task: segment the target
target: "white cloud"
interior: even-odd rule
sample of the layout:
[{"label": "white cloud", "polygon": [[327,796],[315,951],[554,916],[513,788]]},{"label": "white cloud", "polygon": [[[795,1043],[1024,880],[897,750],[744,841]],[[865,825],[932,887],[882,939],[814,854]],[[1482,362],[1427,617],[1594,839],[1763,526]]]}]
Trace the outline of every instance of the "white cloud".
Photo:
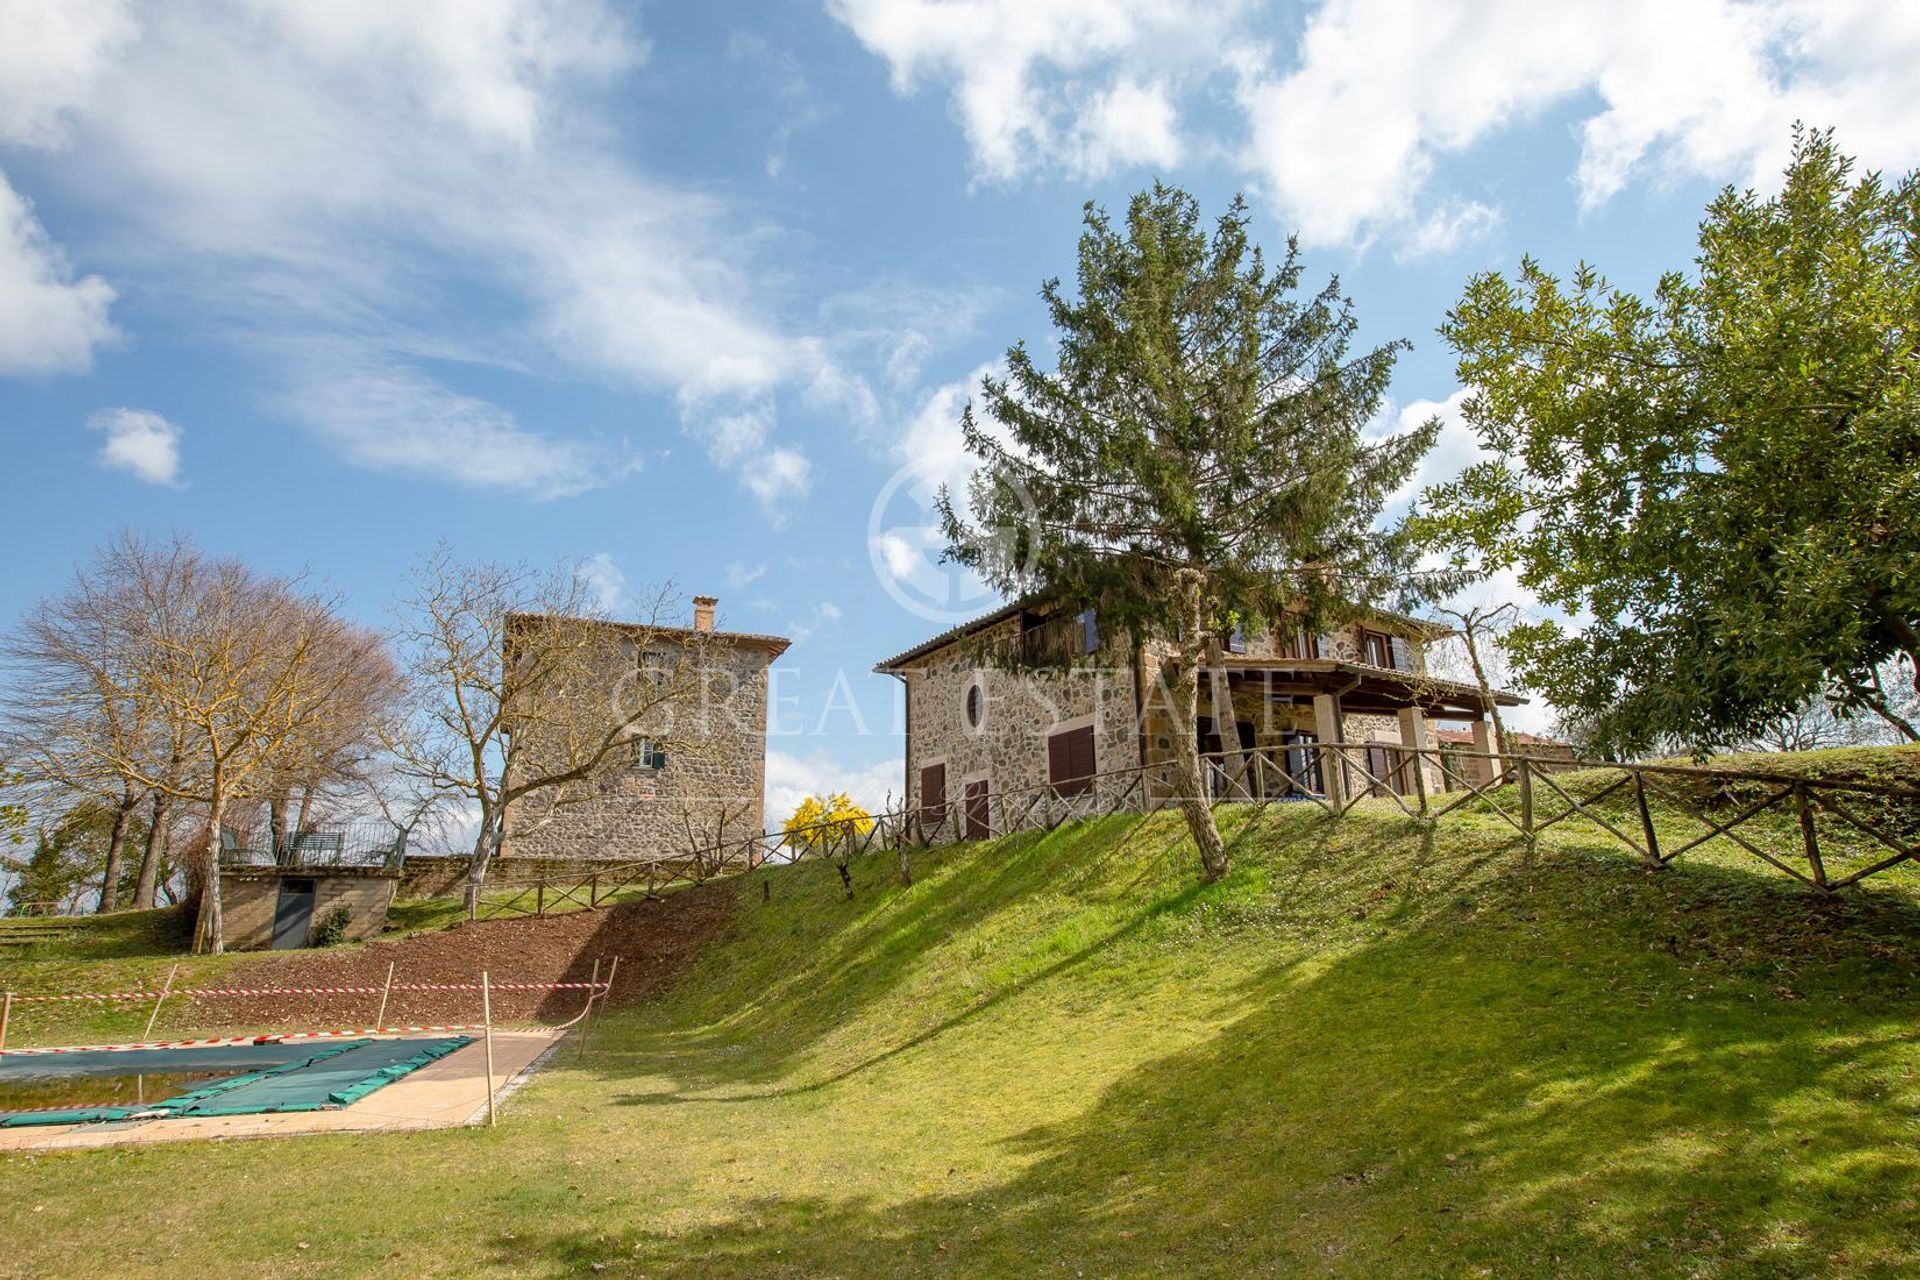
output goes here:
[{"label": "white cloud", "polygon": [[1920,10],[1855,0],[1572,0],[1545,6],[1525,0],[1489,0],[1438,10],[1417,0],[1330,0],[1313,11],[1292,55],[1244,74],[1238,95],[1250,129],[1242,161],[1308,243],[1342,243],[1412,227],[1416,238],[1433,225],[1422,213],[1437,163],[1549,109],[1597,103],[1582,119],[1576,183],[1584,206],[1595,206],[1647,171],[1767,184],[1784,155],[1791,120],[1837,125],[1846,144],[1870,163],[1911,163],[1920,147],[1920,83],[1909,72],[1920,52]]},{"label": "white cloud", "polygon": [[[771,401],[781,388],[805,388],[823,358],[817,341],[788,331],[766,302],[763,228],[714,195],[643,174],[626,159],[612,114],[612,92],[649,51],[603,0],[349,0],[323,5],[261,0],[243,10],[215,0],[142,8],[138,32],[81,33],[4,18],[18,59],[74,68],[0,98],[0,119],[65,152],[47,172],[99,207],[110,226],[98,236],[120,283],[194,301],[205,318],[254,350],[285,357],[286,400],[322,403],[299,414],[362,465],[406,469],[536,494],[567,493],[624,473],[601,446],[517,424],[510,412],[459,390],[461,365],[479,362],[540,376],[580,377],[677,397],[684,428],[755,493],[763,453],[785,485],[804,482],[805,457],[778,439]],[[355,397],[378,407],[410,397],[429,411],[355,426]],[[743,414],[759,422],[747,446],[714,436]],[[105,284],[80,281],[104,325]]]},{"label": "white cloud", "polygon": [[29,206],[0,173],[0,375],[36,375],[84,371],[90,367],[95,348],[116,338],[116,331],[107,314],[116,292],[97,274],[76,279],[63,251],[48,237]]},{"label": "white cloud", "polygon": [[1463,405],[1470,392],[1459,388],[1442,401],[1418,399],[1396,408],[1390,405],[1380,420],[1371,426],[1367,434],[1377,439],[1409,433],[1436,416],[1441,420],[1441,428],[1434,446],[1422,459],[1415,472],[1388,500],[1389,509],[1401,508],[1410,503],[1428,487],[1453,480],[1469,465],[1485,456],[1478,439],[1464,419]]},{"label": "white cloud", "polygon": [[727,564],[725,571],[726,582],[729,587],[743,588],[760,579],[767,571],[767,566],[763,563],[749,567],[738,561]]},{"label": "white cloud", "polygon": [[[1448,190],[1433,191],[1441,163],[1550,110],[1575,112],[1580,154],[1570,178],[1585,208],[1605,202],[1632,180],[1678,175],[1770,185],[1795,118],[1835,127],[1867,165],[1905,169],[1920,156],[1920,5],[1856,0],[1472,0],[1439,6],[1420,0],[1329,0],[1304,8],[1271,0],[1206,5],[1167,0],[1132,5],[1113,0],[828,0],[827,9],[888,65],[896,93],[943,84],[981,177],[1002,181],[1047,166],[1091,177],[1130,165],[1167,165],[1189,151],[1233,154],[1275,212],[1311,245],[1399,241],[1401,257],[1450,253],[1489,228],[1493,209]],[[1243,129],[1205,129],[1178,106],[1230,75]]]},{"label": "white cloud", "polygon": [[817,604],[806,620],[790,622],[787,630],[794,641],[803,642],[824,630],[833,629],[844,616],[843,611],[838,605],[829,600]]},{"label": "white cloud", "polygon": [[1056,164],[1086,175],[1133,164],[1167,164],[1178,152],[1172,82],[1182,77],[1204,78],[1243,5],[1235,0],[852,0],[828,0],[827,11],[888,64],[896,93],[909,94],[924,80],[949,83],[952,107],[968,139],[978,173],[993,180],[1009,180],[1037,164]]},{"label": "white cloud", "polygon": [[610,552],[601,551],[577,563],[574,569],[575,578],[592,593],[596,604],[604,614],[618,617],[628,603],[628,585],[626,575]]},{"label": "white cloud", "polygon": [[776,524],[786,517],[788,504],[797,502],[806,496],[811,487],[811,463],[800,451],[791,448],[781,447],[757,453],[754,460],[742,473],[742,482],[761,503]]},{"label": "white cloud", "polygon": [[102,465],[128,472],[149,483],[170,487],[180,487],[180,445],[183,429],[159,414],[146,410],[121,407],[101,410],[90,416],[86,425],[107,435],[99,456]]},{"label": "white cloud", "polygon": [[804,756],[778,750],[768,750],[766,766],[766,813],[769,826],[777,829],[808,795],[846,793],[872,813],[880,813],[887,807],[890,797],[897,806],[902,796],[904,762],[898,759],[863,767],[849,767],[820,753]]},{"label": "white cloud", "polygon": [[68,113],[91,98],[96,82],[138,30],[129,4],[122,0],[0,0],[0,138],[33,147],[58,147],[67,139]]},{"label": "white cloud", "polygon": [[1122,78],[1093,98],[1079,122],[1078,170],[1095,177],[1135,163],[1167,169],[1180,162],[1182,148],[1177,133],[1177,112],[1165,86]]},{"label": "white cloud", "polygon": [[1406,262],[1429,257],[1442,257],[1484,240],[1501,224],[1502,216],[1499,210],[1478,201],[1465,201],[1436,208],[1410,228],[1394,247],[1396,261]]},{"label": "white cloud", "polygon": [[540,500],[564,497],[598,487],[640,468],[639,460],[605,445],[560,439],[527,430],[506,410],[489,401],[455,392],[422,371],[369,348],[318,341],[287,363],[288,388],[278,401],[285,413],[335,443],[349,460],[368,468],[421,474],[470,487],[523,493]]}]

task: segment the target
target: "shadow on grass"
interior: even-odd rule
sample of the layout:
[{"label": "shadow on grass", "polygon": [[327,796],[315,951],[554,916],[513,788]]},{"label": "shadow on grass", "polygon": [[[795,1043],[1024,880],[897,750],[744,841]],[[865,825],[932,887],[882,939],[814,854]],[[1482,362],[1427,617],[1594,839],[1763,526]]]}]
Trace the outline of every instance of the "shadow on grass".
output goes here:
[{"label": "shadow on grass", "polygon": [[[1382,878],[1418,886],[1393,905],[1405,927],[1356,937],[1311,966],[1276,957],[1236,985],[1242,1013],[1218,1033],[1124,1075],[1069,1116],[1002,1136],[1004,1177],[924,1195],[836,1194],[829,1180],[716,1204],[688,1229],[611,1236],[521,1227],[496,1243],[499,1263],[523,1272],[563,1274],[602,1262],[617,1275],[688,1276],[1145,1274],[1899,1276],[1920,1268],[1920,1036],[1913,1021],[1916,959],[1880,948],[1883,928],[1920,936],[1920,919],[1908,903],[1880,904],[1829,918],[1826,936],[1767,926],[1791,890],[1708,869],[1680,895],[1628,867],[1553,861],[1485,876],[1485,856],[1438,858],[1429,831],[1384,831],[1378,865],[1355,868],[1310,831],[1275,891],[1366,902]],[[1798,990],[1786,995],[1715,948],[1721,929],[1685,933],[1685,918],[1714,902],[1797,972]],[[991,1014],[1003,1023],[1047,1012],[1009,1007],[1086,960],[1076,954],[862,1065],[954,1051],[938,1039],[950,1025]],[[912,1099],[834,1088],[845,1074],[808,1085],[818,1106],[912,1108]],[[1144,927],[1140,915],[1092,949],[1117,947]],[[897,1156],[938,1172],[940,1151]],[[1017,1052],[1045,1052],[1044,1035]]]}]

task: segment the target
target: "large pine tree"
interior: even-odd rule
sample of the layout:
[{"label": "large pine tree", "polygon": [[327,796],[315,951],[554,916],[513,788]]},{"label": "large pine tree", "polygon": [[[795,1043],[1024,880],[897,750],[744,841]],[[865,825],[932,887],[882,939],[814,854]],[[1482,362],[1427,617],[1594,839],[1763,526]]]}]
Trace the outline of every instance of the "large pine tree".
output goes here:
[{"label": "large pine tree", "polygon": [[983,382],[983,409],[999,430],[983,428],[969,404],[962,422],[967,447],[979,459],[968,510],[942,495],[949,555],[1007,594],[1032,596],[1056,610],[1098,609],[1104,632],[1165,643],[1158,676],[1175,716],[1180,801],[1209,880],[1225,874],[1228,859],[1203,787],[1196,729],[1200,670],[1221,670],[1223,634],[1239,626],[1251,633],[1285,615],[1322,628],[1382,602],[1409,603],[1415,546],[1401,529],[1378,527],[1383,505],[1409,478],[1433,442],[1439,423],[1374,441],[1364,435],[1381,406],[1402,341],[1350,355],[1356,320],[1335,279],[1311,298],[1297,294],[1302,272],[1294,242],[1274,269],[1249,239],[1246,207],[1238,198],[1208,231],[1190,194],[1158,184],[1132,198],[1123,227],[1088,204],[1074,296],[1055,278],[1042,286],[1058,345],[1053,370],[1042,370],[1020,342],[1007,351],[1007,376]]}]

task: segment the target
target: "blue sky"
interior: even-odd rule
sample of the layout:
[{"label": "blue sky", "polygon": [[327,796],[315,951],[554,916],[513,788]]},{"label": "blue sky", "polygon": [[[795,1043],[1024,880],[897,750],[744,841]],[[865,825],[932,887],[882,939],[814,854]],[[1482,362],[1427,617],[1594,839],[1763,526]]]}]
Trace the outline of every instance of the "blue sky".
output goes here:
[{"label": "blue sky", "polygon": [[[998,0],[612,5],[591,0],[275,3],[0,0],[0,422],[7,466],[0,623],[8,623],[117,528],[188,531],[209,549],[332,582],[357,617],[379,623],[405,567],[443,538],[466,556],[582,564],[616,607],[643,582],[720,595],[723,626],[790,635],[770,765],[775,799],[813,785],[848,786],[874,800],[899,776],[894,684],[870,665],[988,602],[934,576],[908,533],[931,483],[963,473],[954,421],[979,372],[1015,339],[1045,340],[1038,282],[1070,271],[1083,201],[1117,206],[1157,175],[1191,188],[1211,211],[1244,189],[1269,247],[1300,231],[1311,282],[1337,272],[1373,341],[1411,337],[1382,429],[1447,408],[1460,391],[1434,328],[1470,273],[1532,253],[1560,270],[1585,257],[1631,288],[1689,260],[1699,209],[1720,184],[1771,181],[1796,118],[1839,127],[1842,146],[1887,169],[1920,162],[1920,6],[1807,0],[1458,5],[1332,0],[1322,4]],[[1451,473],[1472,451],[1455,425],[1432,461],[1430,479]]]}]

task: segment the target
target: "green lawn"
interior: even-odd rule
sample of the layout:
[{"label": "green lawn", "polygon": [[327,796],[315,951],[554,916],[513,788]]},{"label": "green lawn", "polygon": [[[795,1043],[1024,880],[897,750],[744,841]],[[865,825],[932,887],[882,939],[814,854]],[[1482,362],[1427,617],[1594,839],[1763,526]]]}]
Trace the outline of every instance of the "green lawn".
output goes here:
[{"label": "green lawn", "polygon": [[571,1049],[511,1103],[497,1131],[217,1144],[0,1160],[0,1275],[623,1275],[667,1277],[982,1275],[1903,1276],[1920,1271],[1920,906],[1907,872],[1829,902],[1750,860],[1709,853],[1657,874],[1576,823],[1554,828],[1532,854],[1495,818],[1463,812],[1430,827],[1374,804],[1337,825],[1300,805],[1226,814],[1236,861],[1228,881],[1203,889],[1177,820],[1119,818],[921,856],[904,892],[889,858],[859,863],[850,903],[830,865],[774,869],[701,891],[739,894],[736,926],[663,1001],[603,1020],[584,1060]]}]

